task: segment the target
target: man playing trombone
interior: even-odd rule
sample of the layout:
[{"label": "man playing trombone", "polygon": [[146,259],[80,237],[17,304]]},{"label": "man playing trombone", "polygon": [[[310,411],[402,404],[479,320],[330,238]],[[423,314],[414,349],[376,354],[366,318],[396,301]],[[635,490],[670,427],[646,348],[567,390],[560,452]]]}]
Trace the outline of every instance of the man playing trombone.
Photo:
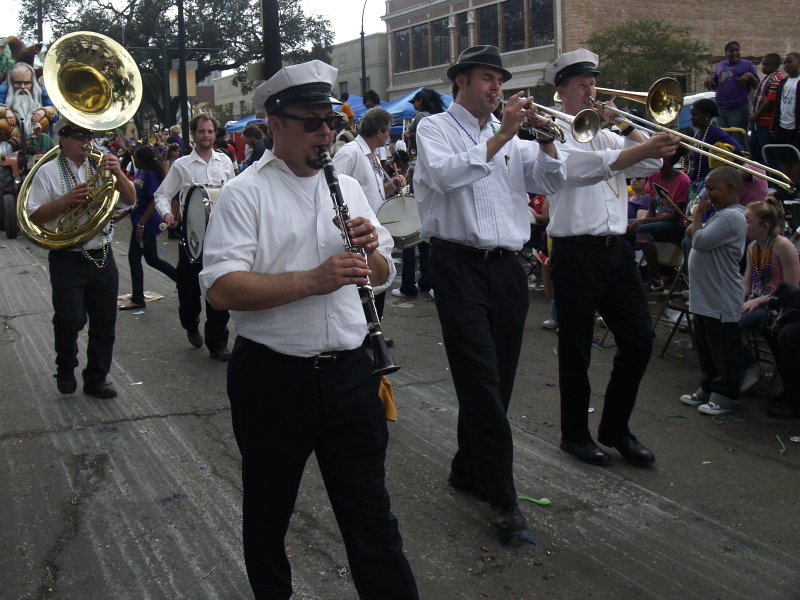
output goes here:
[{"label": "man playing trombone", "polygon": [[[616,448],[626,460],[638,464],[651,464],[656,457],[631,434],[628,425],[641,379],[647,367],[652,348],[653,330],[643,286],[630,245],[623,238],[627,228],[627,205],[626,178],[650,175],[660,168],[663,158],[672,156],[677,148],[677,137],[666,133],[658,133],[649,138],[631,126],[620,123],[622,135],[603,130],[589,142],[577,142],[571,131],[567,131],[567,186],[551,196],[550,221],[546,231],[553,242],[551,269],[559,327],[559,370],[562,428],[561,448],[583,462],[596,465],[608,465],[612,457],[596,445],[589,431],[588,414],[591,392],[588,375],[591,353],[595,310],[598,310],[613,333],[618,347],[605,397],[605,404],[598,431],[598,440],[605,445]],[[573,116],[594,105],[598,56],[585,48],[560,55],[547,69],[545,79],[556,87],[566,113]],[[611,110],[603,110],[606,120],[617,121]]]}]

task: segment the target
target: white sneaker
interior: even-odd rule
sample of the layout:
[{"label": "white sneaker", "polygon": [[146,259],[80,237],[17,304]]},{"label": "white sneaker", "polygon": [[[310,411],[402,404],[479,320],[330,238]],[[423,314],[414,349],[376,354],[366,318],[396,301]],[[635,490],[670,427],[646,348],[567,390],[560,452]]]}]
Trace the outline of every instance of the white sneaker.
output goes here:
[{"label": "white sneaker", "polygon": [[551,319],[548,319],[541,324],[543,328],[552,330],[558,328],[558,324],[555,320]]},{"label": "white sneaker", "polygon": [[740,394],[746,394],[752,390],[763,376],[767,373],[767,366],[759,362],[752,365],[743,373],[740,388]]},{"label": "white sneaker", "polygon": [[680,401],[685,404],[692,406],[700,406],[706,403],[708,399],[701,399],[696,392],[692,394],[688,394],[680,396]]},{"label": "white sneaker", "polygon": [[403,293],[401,292],[402,291],[398,288],[391,290],[392,295],[396,297],[403,298],[417,298],[417,296],[410,296]]},{"label": "white sneaker", "polygon": [[734,412],[735,408],[726,408],[711,401],[708,402],[699,406],[698,407],[698,411],[705,414],[712,415],[722,415]]},{"label": "white sneaker", "polygon": [[430,298],[435,300],[434,290],[431,288],[428,292]]}]

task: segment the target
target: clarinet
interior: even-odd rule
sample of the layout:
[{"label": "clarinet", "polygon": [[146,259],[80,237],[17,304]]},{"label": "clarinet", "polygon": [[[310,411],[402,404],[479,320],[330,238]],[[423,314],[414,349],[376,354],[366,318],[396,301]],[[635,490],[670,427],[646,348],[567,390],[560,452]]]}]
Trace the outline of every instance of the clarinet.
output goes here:
[{"label": "clarinet", "polygon": [[[401,369],[394,362],[388,350],[377,313],[372,286],[368,283],[358,286],[358,291],[367,322],[374,360],[374,366],[373,375],[382,375],[391,373]],[[344,201],[338,181],[338,175],[334,167],[330,154],[326,146],[319,146],[320,159],[333,202],[337,220],[345,250],[358,254],[366,259],[366,252],[353,244],[348,232],[347,224],[350,220],[349,210]]]}]

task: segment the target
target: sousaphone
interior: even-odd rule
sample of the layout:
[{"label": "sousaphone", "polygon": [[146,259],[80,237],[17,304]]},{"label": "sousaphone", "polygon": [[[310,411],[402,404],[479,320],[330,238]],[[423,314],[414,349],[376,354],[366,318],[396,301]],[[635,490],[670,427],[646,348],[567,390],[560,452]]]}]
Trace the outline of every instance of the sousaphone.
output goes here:
[{"label": "sousaphone", "polygon": [[[120,45],[109,37],[92,32],[83,31],[69,34],[60,38],[49,47],[44,64],[44,84],[54,105],[61,115],[77,126],[95,131],[108,131],[127,123],[138,109],[142,96],[142,81],[138,67],[128,52]],[[17,214],[20,230],[32,242],[49,250],[82,245],[99,234],[108,223],[115,210],[119,195],[112,174],[99,169],[102,153],[94,147],[89,147],[89,157],[98,167],[94,176],[88,181],[90,189],[87,202],[69,207],[54,229],[39,227],[31,222],[28,215],[28,205],[31,185],[40,167],[60,155],[60,147],[55,147],[46,153],[29,173],[20,189],[17,205]]]}]

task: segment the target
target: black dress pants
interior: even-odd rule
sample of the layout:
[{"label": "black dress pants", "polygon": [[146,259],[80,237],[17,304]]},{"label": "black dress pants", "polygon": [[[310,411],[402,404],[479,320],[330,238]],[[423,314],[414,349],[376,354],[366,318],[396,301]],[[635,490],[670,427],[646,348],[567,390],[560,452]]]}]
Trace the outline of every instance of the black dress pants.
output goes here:
[{"label": "black dress pants", "polygon": [[[78,335],[88,321],[87,365],[82,373],[84,384],[91,385],[105,382],[110,369],[115,338],[115,324],[117,315],[118,271],[110,248],[106,267],[99,268],[79,251],[49,251],[48,258],[54,314],[53,319],[57,373],[59,379],[71,379],[78,364]],[[89,251],[96,258],[102,256],[102,251]]]},{"label": "black dress pants", "polygon": [[313,359],[286,356],[240,336],[236,340],[228,368],[228,390],[235,436],[242,456],[244,556],[249,580],[257,600],[284,600],[292,594],[291,569],[285,550],[284,540],[308,457],[314,452],[345,546],[358,597],[373,600],[416,600],[418,596],[415,582],[403,549],[397,521],[390,509],[390,498],[385,486],[384,463],[389,436],[383,406],[378,395],[379,378],[372,376],[373,361],[362,348],[340,354],[334,363],[317,370]]},{"label": "black dress pants", "polygon": [[528,291],[525,273],[513,253],[505,253],[504,257],[487,259],[476,253],[443,246],[434,237],[430,253],[430,277],[436,284],[436,305],[446,351],[459,403],[457,432],[458,448],[451,465],[454,476],[481,484],[487,493],[491,504],[506,507],[516,503],[516,493],[513,480],[513,439],[507,415],[517,368],[528,307]]},{"label": "black dress pants", "polygon": [[[199,280],[199,275],[203,267],[202,262],[193,263],[185,250],[184,244],[180,244],[177,271],[177,287],[179,303],[179,314],[182,327],[188,331],[198,331],[201,309],[201,290]],[[227,327],[230,312],[216,310],[206,300],[206,322],[204,331],[205,343],[210,352],[214,352],[223,347],[227,346],[229,334]]]},{"label": "black dress pants", "polygon": [[559,328],[559,379],[561,398],[561,426],[564,439],[575,442],[591,439],[588,423],[591,389],[588,375],[593,341],[595,311],[599,311],[614,336],[617,346],[597,436],[604,442],[615,442],[629,433],[628,422],[633,410],[640,382],[646,370],[651,354],[654,334],[642,281],[635,262],[635,254],[629,243],[621,237],[577,236],[553,239],[551,270]]}]

